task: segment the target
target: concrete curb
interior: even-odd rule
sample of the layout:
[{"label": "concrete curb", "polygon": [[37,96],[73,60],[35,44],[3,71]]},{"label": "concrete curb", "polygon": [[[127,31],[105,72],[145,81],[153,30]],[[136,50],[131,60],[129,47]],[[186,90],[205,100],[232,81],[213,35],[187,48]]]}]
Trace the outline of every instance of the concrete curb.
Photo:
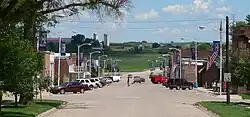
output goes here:
[{"label": "concrete curb", "polygon": [[56,107],[54,107],[51,109],[36,116],[37,117],[47,117],[51,115],[60,109],[61,109],[67,106],[67,104],[69,103],[65,102],[63,104]]},{"label": "concrete curb", "polygon": [[209,116],[214,117],[220,117],[220,116],[213,112],[208,110],[208,109],[204,107],[197,102],[197,103],[194,104],[195,107],[209,115]]}]

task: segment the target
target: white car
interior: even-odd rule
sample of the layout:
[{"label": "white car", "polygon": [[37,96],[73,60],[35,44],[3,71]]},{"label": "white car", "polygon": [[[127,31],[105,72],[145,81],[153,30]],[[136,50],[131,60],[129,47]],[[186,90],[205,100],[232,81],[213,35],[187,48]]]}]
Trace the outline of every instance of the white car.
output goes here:
[{"label": "white car", "polygon": [[90,79],[78,79],[75,81],[82,83],[83,84],[87,84],[90,89],[91,90],[95,88],[97,88],[97,86],[95,82],[91,82]]},{"label": "white car", "polygon": [[102,88],[102,84],[100,83],[100,79],[98,78],[90,78],[90,80],[92,83],[96,83],[95,84],[98,88]]},{"label": "white car", "polygon": [[119,82],[121,80],[121,76],[116,75],[112,76],[112,78],[113,82]]}]

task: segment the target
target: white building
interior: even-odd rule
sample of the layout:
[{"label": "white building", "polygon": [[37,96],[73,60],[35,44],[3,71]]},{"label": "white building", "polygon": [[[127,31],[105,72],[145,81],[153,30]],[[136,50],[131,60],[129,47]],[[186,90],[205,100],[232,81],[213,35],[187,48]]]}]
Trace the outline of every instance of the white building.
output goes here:
[{"label": "white building", "polygon": [[109,39],[108,34],[104,34],[104,46],[108,47],[110,44],[109,43]]}]

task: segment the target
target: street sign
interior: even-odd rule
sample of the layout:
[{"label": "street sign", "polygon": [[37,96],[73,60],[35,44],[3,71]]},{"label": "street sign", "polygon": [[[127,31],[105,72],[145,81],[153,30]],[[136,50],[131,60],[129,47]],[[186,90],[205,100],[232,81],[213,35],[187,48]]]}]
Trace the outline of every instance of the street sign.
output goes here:
[{"label": "street sign", "polygon": [[231,73],[224,73],[224,81],[227,82],[231,82]]}]

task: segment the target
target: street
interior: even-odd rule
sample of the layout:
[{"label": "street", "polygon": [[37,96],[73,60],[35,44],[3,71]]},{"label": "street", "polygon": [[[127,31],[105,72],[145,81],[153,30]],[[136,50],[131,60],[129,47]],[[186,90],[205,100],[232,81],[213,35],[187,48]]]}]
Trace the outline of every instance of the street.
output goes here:
[{"label": "street", "polygon": [[149,71],[145,72],[132,73],[146,78],[146,84],[134,84],[127,88],[126,81],[126,74],[123,75],[123,79],[118,83],[114,83],[107,87],[101,89],[97,89],[92,91],[87,91],[83,94],[71,94],[71,93],[64,95],[55,95],[44,97],[48,99],[63,100],[70,102],[66,107],[57,111],[48,117],[83,117],[81,116],[90,117],[155,117],[193,117],[209,117],[209,115],[192,105],[196,102],[203,100],[214,100],[214,98],[207,94],[199,92],[195,90],[178,90],[180,91],[166,89],[166,88],[160,85],[156,84],[152,84],[148,78]]}]

